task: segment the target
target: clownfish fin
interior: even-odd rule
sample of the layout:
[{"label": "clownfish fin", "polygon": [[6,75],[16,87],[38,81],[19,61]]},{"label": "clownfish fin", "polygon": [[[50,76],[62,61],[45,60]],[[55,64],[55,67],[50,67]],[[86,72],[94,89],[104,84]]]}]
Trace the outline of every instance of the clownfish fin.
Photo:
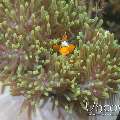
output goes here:
[{"label": "clownfish fin", "polygon": [[59,51],[60,47],[60,45],[53,45],[53,49],[57,51]]},{"label": "clownfish fin", "polygon": [[74,51],[75,47],[76,46],[72,44],[71,43],[68,47],[70,53]]}]

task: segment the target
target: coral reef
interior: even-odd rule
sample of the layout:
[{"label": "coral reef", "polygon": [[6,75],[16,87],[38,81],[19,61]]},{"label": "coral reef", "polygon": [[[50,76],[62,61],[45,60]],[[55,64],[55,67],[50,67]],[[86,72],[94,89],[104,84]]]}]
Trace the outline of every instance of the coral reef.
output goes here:
[{"label": "coral reef", "polygon": [[[4,87],[6,86],[10,86],[12,95],[17,96],[22,95],[26,97],[26,100],[23,105],[34,110],[37,105],[45,103],[50,98],[55,106],[62,107],[69,111],[74,110],[79,111],[81,108],[85,109],[86,101],[89,105],[92,102],[97,101],[101,99],[109,98],[109,95],[118,92],[118,85],[120,82],[120,47],[114,39],[114,35],[106,31],[101,28],[103,21],[95,17],[94,19],[90,18],[90,17],[86,11],[86,7],[81,5],[81,1],[77,0],[70,0],[68,4],[63,0],[1,0],[0,5],[0,79],[2,82]],[[74,50],[68,54],[63,55],[58,52],[52,46],[61,44],[62,37],[65,33],[67,34],[69,43],[75,46]],[[79,108],[76,109],[76,106],[82,106]]]}]

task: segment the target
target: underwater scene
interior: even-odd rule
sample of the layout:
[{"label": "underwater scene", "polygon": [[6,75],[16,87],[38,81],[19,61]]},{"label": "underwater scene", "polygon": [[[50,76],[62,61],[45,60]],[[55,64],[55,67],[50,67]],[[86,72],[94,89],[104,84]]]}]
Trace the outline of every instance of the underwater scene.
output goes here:
[{"label": "underwater scene", "polygon": [[0,0],[0,120],[120,120],[120,0]]}]

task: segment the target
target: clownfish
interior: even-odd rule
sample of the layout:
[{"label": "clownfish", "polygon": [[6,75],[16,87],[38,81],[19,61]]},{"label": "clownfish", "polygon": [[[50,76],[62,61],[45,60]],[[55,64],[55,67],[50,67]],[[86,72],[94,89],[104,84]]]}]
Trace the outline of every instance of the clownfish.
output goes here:
[{"label": "clownfish", "polygon": [[68,37],[66,34],[66,32],[62,37],[61,44],[59,45],[53,45],[53,49],[57,50],[60,54],[65,56],[73,52],[75,48],[75,45],[70,43],[69,44]]}]

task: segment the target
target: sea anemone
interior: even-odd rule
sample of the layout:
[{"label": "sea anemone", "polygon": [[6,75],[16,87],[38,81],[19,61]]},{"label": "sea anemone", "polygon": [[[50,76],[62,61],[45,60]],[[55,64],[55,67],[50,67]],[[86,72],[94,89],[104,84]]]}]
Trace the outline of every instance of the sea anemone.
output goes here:
[{"label": "sea anemone", "polygon": [[[65,0],[23,0],[19,1],[13,0],[2,0],[0,7],[0,37],[1,41],[0,52],[0,79],[4,86],[10,86],[11,95],[16,96],[22,95],[26,98],[23,106],[26,106],[30,108],[35,109],[37,105],[44,103],[50,99],[54,106],[62,107],[69,111],[72,110],[78,110],[85,109],[86,102],[90,104],[95,101],[108,98],[110,94],[115,93],[119,90],[118,85],[120,81],[120,47],[114,39],[114,35],[109,32],[102,29],[101,26],[103,21],[98,19],[98,17],[91,19],[86,11],[86,7],[82,6],[79,0],[70,0],[70,2],[66,4]],[[62,54],[54,49],[53,46],[61,44],[62,36],[66,33],[68,37],[68,42],[76,47],[67,55]],[[82,106],[76,108],[77,106]]]}]

